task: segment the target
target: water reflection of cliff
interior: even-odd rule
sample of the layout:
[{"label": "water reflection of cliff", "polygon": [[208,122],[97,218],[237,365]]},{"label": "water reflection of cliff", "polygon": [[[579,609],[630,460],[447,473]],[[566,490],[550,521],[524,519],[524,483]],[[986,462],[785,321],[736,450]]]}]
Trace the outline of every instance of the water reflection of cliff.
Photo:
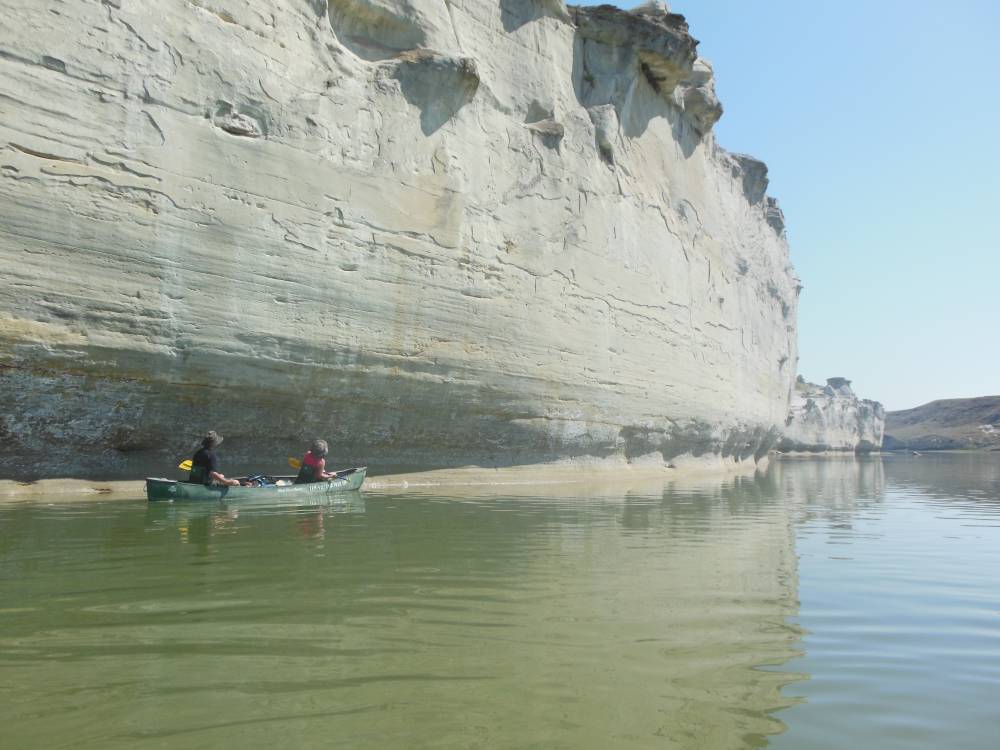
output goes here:
[{"label": "water reflection of cliff", "polygon": [[[451,520],[469,513],[469,522],[499,524],[484,554],[502,559],[518,548],[529,551],[514,576],[534,591],[531,607],[516,607],[505,621],[513,630],[489,646],[494,660],[515,665],[524,696],[506,698],[505,717],[544,725],[554,703],[565,704],[571,720],[564,735],[554,731],[547,740],[574,736],[576,747],[645,746],[734,748],[760,745],[785,727],[774,713],[794,703],[780,689],[802,676],[760,666],[781,664],[798,654],[800,631],[786,620],[797,613],[797,581],[792,519],[773,481],[765,477],[702,477],[671,481],[632,481],[598,484],[465,488],[449,500]],[[503,746],[517,744],[517,734],[501,734]],[[470,527],[462,535],[479,536]],[[435,492],[424,490],[429,502]]]},{"label": "water reflection of cliff", "polygon": [[[675,482],[665,487],[655,502],[647,502],[640,493],[627,495],[621,519],[626,538],[638,532],[655,538],[663,545],[660,565],[635,579],[634,598],[658,597],[664,608],[660,614],[671,645],[663,651],[671,666],[664,693],[686,709],[679,714],[671,736],[677,747],[747,747],[765,743],[764,736],[781,732],[785,726],[773,713],[793,702],[779,690],[802,675],[759,669],[763,665],[780,665],[798,653],[800,631],[787,621],[797,613],[797,574],[791,518],[773,483],[767,477],[743,478],[714,482]],[[630,559],[622,564],[643,571],[642,559]],[[689,740],[700,736],[702,744]]]},{"label": "water reflection of cliff", "polygon": [[[7,673],[33,705],[47,707],[17,731],[59,742],[77,735],[80,721],[92,712],[144,717],[139,736],[183,744],[211,740],[235,746],[254,746],[263,728],[279,731],[285,745],[309,746],[330,735],[371,747],[616,747],[737,748],[761,745],[783,726],[773,713],[791,703],[779,690],[797,676],[759,667],[785,663],[797,650],[799,634],[785,619],[796,611],[797,586],[791,516],[773,479],[734,479],[621,487],[539,488],[487,493],[369,495],[351,512],[335,513],[333,508],[139,507],[108,504],[77,512],[72,523],[43,510],[7,519],[8,540],[32,539],[32,547],[7,547],[10,572],[34,565],[35,574],[7,607],[30,599],[39,609],[6,633],[26,655]],[[157,708],[152,712],[139,691],[118,691],[122,677],[156,692]]]},{"label": "water reflection of cliff", "polygon": [[804,522],[816,518],[839,519],[849,524],[855,514],[866,507],[883,501],[886,489],[886,474],[881,457],[857,457],[852,456],[832,457],[816,460],[788,458],[773,462],[767,476],[777,495],[784,500],[795,522]]}]

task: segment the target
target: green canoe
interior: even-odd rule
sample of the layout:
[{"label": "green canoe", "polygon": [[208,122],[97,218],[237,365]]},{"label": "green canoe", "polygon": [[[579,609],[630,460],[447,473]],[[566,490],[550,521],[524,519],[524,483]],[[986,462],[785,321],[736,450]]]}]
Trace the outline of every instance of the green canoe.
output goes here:
[{"label": "green canoe", "polygon": [[147,478],[145,483],[148,501],[221,501],[274,499],[280,501],[296,501],[360,489],[364,481],[367,467],[337,471],[338,477],[328,481],[294,485],[294,476],[270,476],[266,479],[272,483],[261,486],[212,486],[159,478]]}]

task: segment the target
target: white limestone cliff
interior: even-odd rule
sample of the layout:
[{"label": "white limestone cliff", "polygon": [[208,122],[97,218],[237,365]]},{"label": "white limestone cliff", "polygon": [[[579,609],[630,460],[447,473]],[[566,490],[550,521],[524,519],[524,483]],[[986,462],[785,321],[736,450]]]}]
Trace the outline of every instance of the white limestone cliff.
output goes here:
[{"label": "white limestone cliff", "polygon": [[881,403],[859,399],[853,392],[850,381],[844,378],[829,378],[824,386],[808,383],[800,379],[794,392],[783,436],[778,446],[779,450],[797,452],[844,452],[867,453],[880,451],[882,445],[886,413]]},{"label": "white limestone cliff", "polygon": [[721,114],[709,64],[699,59],[683,18],[651,3],[630,14],[612,7],[568,8],[557,0],[165,0],[3,0],[0,51],[0,391],[0,472],[12,477],[69,476],[129,477],[163,470],[187,455],[200,431],[224,432],[226,468],[275,468],[317,435],[330,439],[335,464],[367,462],[379,469],[572,461],[671,464],[699,458],[726,464],[761,460],[781,432],[794,377],[797,292],[779,209],[767,195],[764,164],[719,149],[710,128]]}]

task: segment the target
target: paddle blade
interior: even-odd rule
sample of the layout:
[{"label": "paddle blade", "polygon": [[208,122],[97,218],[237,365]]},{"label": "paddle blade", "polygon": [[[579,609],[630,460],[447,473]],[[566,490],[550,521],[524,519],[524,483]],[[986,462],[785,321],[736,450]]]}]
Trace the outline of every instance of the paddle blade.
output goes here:
[{"label": "paddle blade", "polygon": [[188,459],[181,462],[178,466],[178,468],[184,471],[191,471],[193,464],[191,459]]},{"label": "paddle blade", "polygon": [[294,469],[300,469],[302,465],[298,459],[289,456],[288,461],[289,466]]}]

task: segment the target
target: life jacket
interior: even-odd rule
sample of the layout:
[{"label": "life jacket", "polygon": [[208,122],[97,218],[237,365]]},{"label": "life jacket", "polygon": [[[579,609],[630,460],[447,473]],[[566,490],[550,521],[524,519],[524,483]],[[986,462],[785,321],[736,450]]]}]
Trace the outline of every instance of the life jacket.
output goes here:
[{"label": "life jacket", "polygon": [[298,474],[295,480],[295,484],[313,483],[321,480],[317,477],[317,473],[320,469],[321,463],[324,459],[318,459],[314,457],[310,451],[305,454]]}]

